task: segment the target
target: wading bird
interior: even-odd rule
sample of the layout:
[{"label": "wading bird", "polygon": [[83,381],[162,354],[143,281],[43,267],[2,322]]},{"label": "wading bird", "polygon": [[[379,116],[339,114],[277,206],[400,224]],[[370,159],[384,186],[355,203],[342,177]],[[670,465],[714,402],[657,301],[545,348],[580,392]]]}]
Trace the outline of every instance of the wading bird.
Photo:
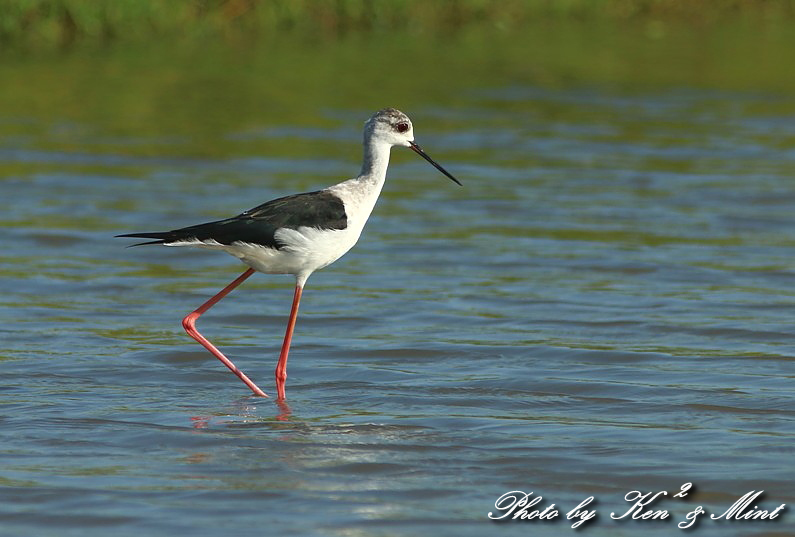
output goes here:
[{"label": "wading bird", "polygon": [[392,107],[376,112],[365,124],[363,165],[358,176],[321,190],[283,197],[265,203],[231,218],[163,232],[131,233],[117,236],[153,239],[133,246],[153,244],[169,246],[191,246],[224,251],[240,259],[249,268],[217,294],[185,317],[182,324],[187,333],[223,363],[257,395],[268,396],[197,330],[195,324],[199,317],[255,272],[295,275],[296,282],[293,302],[275,374],[279,402],[285,400],[286,365],[303,287],[312,273],[333,263],[355,245],[375,205],[384,184],[392,146],[403,146],[412,149],[455,183],[462,184],[428,155],[415,143],[412,123],[406,115]]}]

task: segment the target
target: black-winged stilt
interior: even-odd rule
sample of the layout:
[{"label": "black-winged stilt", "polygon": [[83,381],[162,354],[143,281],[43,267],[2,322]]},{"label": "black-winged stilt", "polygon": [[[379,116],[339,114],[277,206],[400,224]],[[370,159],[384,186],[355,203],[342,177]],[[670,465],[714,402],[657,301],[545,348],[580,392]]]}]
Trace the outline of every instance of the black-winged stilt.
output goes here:
[{"label": "black-winged stilt", "polygon": [[158,244],[168,246],[192,246],[226,251],[250,267],[217,294],[183,319],[183,326],[187,333],[221,361],[257,395],[268,396],[212,344],[198,332],[194,324],[200,316],[255,272],[293,274],[296,279],[293,303],[275,374],[279,401],[285,400],[286,365],[303,287],[308,278],[314,271],[327,266],[341,257],[356,243],[372,211],[384,184],[392,145],[409,147],[457,184],[462,184],[432,159],[415,143],[412,123],[406,115],[392,107],[376,112],[364,125],[364,157],[360,175],[319,191],[298,194],[272,200],[231,218],[164,232],[132,233],[117,236],[156,239],[134,245]]}]

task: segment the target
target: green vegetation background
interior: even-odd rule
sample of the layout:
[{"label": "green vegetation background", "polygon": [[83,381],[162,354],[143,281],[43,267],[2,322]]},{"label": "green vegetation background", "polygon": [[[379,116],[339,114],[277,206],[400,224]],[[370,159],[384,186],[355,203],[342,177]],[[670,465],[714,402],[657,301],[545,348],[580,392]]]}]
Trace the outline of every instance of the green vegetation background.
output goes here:
[{"label": "green vegetation background", "polygon": [[[436,107],[475,111],[480,107],[516,114],[529,104],[505,98],[489,99],[490,92],[522,88],[557,91],[596,87],[610,94],[691,90],[756,92],[778,100],[791,98],[795,87],[795,0],[51,0],[0,0],[0,144],[13,147],[33,142],[39,149],[113,154],[252,155],[335,155],[341,149],[318,138],[258,135],[265,127],[283,125],[314,127],[349,124],[386,105],[414,111]],[[588,108],[560,106],[542,101],[532,103],[534,112],[562,119],[576,112],[578,124],[590,121]],[[7,163],[1,176],[23,174],[34,164]],[[746,114],[769,114],[766,103],[748,102]],[[455,130],[457,118],[438,117],[437,128]],[[349,150],[352,162],[360,156],[355,145]]]},{"label": "green vegetation background", "polygon": [[35,46],[70,43],[81,40],[132,40],[166,36],[191,39],[222,35],[235,40],[271,32],[298,32],[326,37],[361,31],[408,30],[414,33],[451,32],[471,25],[484,25],[505,31],[520,31],[527,25],[561,20],[598,22],[657,22],[658,26],[649,28],[652,33],[661,31],[659,24],[668,21],[683,21],[699,25],[710,25],[737,18],[760,23],[790,22],[795,12],[795,3],[791,0],[0,0],[0,41],[4,44]]}]

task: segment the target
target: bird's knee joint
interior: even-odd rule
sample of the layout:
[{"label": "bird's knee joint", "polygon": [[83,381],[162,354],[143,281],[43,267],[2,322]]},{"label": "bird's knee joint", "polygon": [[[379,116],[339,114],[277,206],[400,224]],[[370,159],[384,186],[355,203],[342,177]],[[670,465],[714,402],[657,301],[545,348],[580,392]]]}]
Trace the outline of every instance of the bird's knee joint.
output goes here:
[{"label": "bird's knee joint", "polygon": [[198,317],[195,312],[186,316],[182,321],[182,325],[185,330],[189,333],[195,329],[195,322]]}]

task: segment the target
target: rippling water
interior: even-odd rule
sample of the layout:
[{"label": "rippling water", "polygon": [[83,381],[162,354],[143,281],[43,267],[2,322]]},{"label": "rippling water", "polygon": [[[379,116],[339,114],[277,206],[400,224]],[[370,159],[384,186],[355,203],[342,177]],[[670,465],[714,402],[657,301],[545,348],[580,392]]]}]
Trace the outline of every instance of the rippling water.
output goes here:
[{"label": "rippling water", "polygon": [[[90,126],[4,114],[1,150],[3,199],[1,411],[0,532],[6,535],[219,535],[227,529],[254,535],[564,535],[572,533],[564,513],[592,495],[599,515],[586,529],[588,535],[675,535],[677,522],[698,505],[718,515],[747,491],[765,489],[760,509],[795,503],[793,448],[795,437],[795,338],[793,332],[795,217],[795,101],[774,95],[687,89],[628,93],[594,89],[543,90],[529,85],[496,84],[470,90],[455,104],[426,103],[407,109],[423,147],[465,183],[460,189],[406,150],[395,149],[384,193],[356,249],[308,281],[289,365],[288,407],[247,395],[245,387],[181,331],[180,319],[245,268],[230,257],[211,252],[156,248],[127,249],[113,234],[181,226],[230,215],[280,195],[322,187],[356,174],[361,122],[374,110],[356,107],[319,110],[317,125],[244,125],[218,134],[225,143],[296,143],[295,153],[191,155],[181,138],[146,133],[114,139]],[[291,277],[256,275],[201,319],[201,330],[268,392],[292,293]],[[556,521],[489,523],[499,495],[511,490],[534,492],[564,511]],[[627,511],[624,495],[631,490],[673,492],[692,481],[695,493],[655,504],[673,515],[666,521],[612,521],[609,514]],[[793,516],[786,512],[774,522],[701,521],[697,535],[788,535]],[[142,145],[158,151],[124,150]]]}]

